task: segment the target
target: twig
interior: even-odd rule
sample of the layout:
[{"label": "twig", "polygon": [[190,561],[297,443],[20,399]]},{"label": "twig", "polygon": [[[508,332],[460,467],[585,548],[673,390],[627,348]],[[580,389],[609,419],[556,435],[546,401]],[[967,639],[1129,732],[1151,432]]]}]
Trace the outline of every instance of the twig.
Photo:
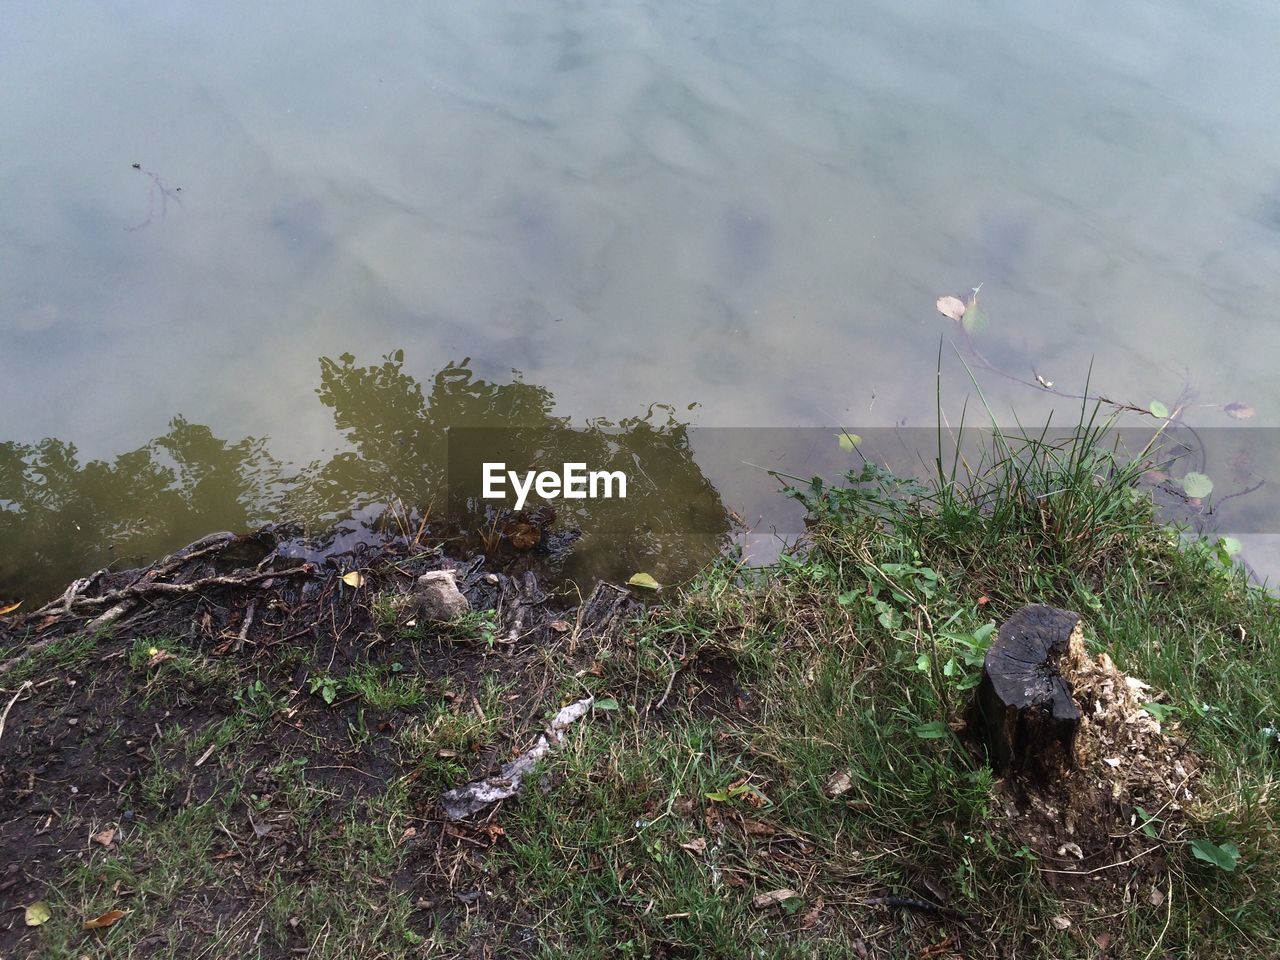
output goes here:
[{"label": "twig", "polygon": [[32,681],[26,680],[19,688],[17,692],[9,701],[2,714],[0,714],[0,736],[2,736],[4,731],[6,721],[9,713],[17,701],[27,689],[33,685]]},{"label": "twig", "polygon": [[256,606],[256,598],[252,598],[247,605],[246,613],[238,634],[237,640],[233,648],[234,652],[239,652],[243,647],[246,641],[249,630],[253,622]]},{"label": "twig", "polygon": [[118,602],[123,599],[153,595],[188,595],[213,586],[246,586],[253,583],[278,577],[284,577],[312,572],[312,565],[305,564],[282,571],[272,571],[244,576],[224,575],[210,577],[188,583],[174,584],[159,582],[137,583],[100,597],[78,598],[79,606],[95,608]]}]

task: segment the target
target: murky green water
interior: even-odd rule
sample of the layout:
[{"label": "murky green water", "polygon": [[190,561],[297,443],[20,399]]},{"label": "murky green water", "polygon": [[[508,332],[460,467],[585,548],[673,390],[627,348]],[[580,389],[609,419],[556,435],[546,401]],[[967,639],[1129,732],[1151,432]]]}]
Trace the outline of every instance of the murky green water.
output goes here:
[{"label": "murky green water", "polygon": [[[1094,387],[1123,400],[1203,403],[1191,415],[1230,425],[1214,404],[1246,402],[1272,427],[1280,398],[1273,371],[1280,352],[1280,8],[1267,4],[818,3],[525,4],[470,1],[416,5],[10,4],[0,38],[0,528],[0,600],[116,557],[153,555],[212,529],[345,510],[391,495],[427,499],[429,435],[493,400],[537,418],[639,418],[668,403],[675,423],[720,426],[925,425],[932,422],[938,335],[951,332],[933,300],[980,285],[992,324],[979,340],[982,354],[1007,373],[1077,389],[1091,364]],[[669,501],[715,507],[714,491],[736,490],[747,467],[723,458],[700,461],[668,423]],[[1046,392],[980,373],[989,401],[1035,420],[1052,405]],[[700,552],[672,535],[614,561],[680,566]],[[958,411],[968,378],[952,357],[945,376],[949,410]]]}]

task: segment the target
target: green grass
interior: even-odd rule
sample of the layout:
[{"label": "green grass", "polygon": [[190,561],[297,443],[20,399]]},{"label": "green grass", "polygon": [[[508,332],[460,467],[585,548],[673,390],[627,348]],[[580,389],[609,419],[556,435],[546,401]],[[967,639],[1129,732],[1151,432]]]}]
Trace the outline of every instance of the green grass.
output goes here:
[{"label": "green grass", "polygon": [[[1134,483],[1138,469],[1099,447],[1100,432],[1088,424],[1066,442],[998,440],[991,460],[965,477],[944,471],[932,487],[909,486],[869,467],[835,490],[818,484],[801,492],[817,521],[807,546],[762,579],[724,568],[693,587],[673,608],[657,611],[630,641],[606,652],[602,683],[625,708],[574,733],[552,765],[555,786],[505,810],[509,877],[539,908],[542,957],[597,956],[612,943],[620,956],[914,956],[951,934],[964,940],[964,956],[1087,957],[1114,957],[1271,957],[1280,952],[1280,843],[1276,831],[1280,748],[1266,730],[1280,726],[1280,610],[1214,543],[1188,542],[1160,525]],[[1122,669],[1153,684],[1175,729],[1206,762],[1197,801],[1166,826],[1154,873],[1117,866],[1091,890],[1056,891],[1037,856],[1015,838],[998,806],[992,775],[951,732],[967,703],[996,620],[1028,600],[1063,605],[1084,613],[1092,650],[1109,652]],[[657,718],[648,709],[665,691],[672,664],[682,663],[678,689],[710,660],[730,661],[748,698],[709,716],[681,695]],[[861,901],[887,892],[940,901],[972,919],[961,929],[918,914],[888,914]],[[1191,856],[1188,840],[1237,845],[1241,863],[1229,874]],[[752,907],[753,897],[783,887],[797,893],[780,906]],[[833,799],[825,787],[842,774],[850,788]]]}]

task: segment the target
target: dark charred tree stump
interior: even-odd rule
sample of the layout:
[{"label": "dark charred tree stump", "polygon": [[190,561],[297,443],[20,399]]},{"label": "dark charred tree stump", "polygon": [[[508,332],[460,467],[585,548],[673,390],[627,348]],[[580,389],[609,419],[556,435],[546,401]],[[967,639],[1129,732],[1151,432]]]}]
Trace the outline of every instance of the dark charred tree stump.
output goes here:
[{"label": "dark charred tree stump", "polygon": [[1085,658],[1079,614],[1044,605],[1032,605],[1015,612],[1002,626],[985,659],[982,678],[971,712],[971,722],[982,734],[992,766],[998,773],[1025,776],[1040,781],[1050,780],[1075,766],[1075,738],[1082,718],[1068,677]]}]

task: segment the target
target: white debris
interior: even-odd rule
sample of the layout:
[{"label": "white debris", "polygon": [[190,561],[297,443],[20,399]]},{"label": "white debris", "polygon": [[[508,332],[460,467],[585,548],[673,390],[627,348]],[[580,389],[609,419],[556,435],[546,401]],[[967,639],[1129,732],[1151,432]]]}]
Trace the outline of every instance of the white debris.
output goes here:
[{"label": "white debris", "polygon": [[442,807],[449,819],[458,820],[471,815],[490,804],[516,795],[521,789],[524,777],[532,770],[536,763],[558,747],[567,728],[587,713],[595,702],[592,696],[564,706],[552,720],[546,731],[528,751],[503,766],[498,774],[445,792],[440,799]]}]

